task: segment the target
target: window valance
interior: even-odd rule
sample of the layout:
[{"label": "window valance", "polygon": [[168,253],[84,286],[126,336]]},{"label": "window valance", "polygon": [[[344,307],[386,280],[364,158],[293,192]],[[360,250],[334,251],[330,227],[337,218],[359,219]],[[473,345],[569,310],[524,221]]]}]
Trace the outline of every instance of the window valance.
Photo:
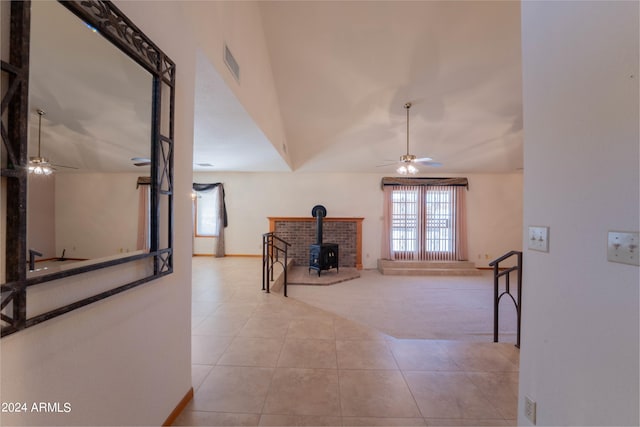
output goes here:
[{"label": "window valance", "polygon": [[412,177],[383,177],[381,183],[381,188],[388,186],[462,186],[468,188],[468,179],[465,177],[443,178],[434,178]]},{"label": "window valance", "polygon": [[150,176],[146,177],[142,176],[140,177],[138,177],[136,188],[137,188],[142,185],[151,185],[151,178]]}]

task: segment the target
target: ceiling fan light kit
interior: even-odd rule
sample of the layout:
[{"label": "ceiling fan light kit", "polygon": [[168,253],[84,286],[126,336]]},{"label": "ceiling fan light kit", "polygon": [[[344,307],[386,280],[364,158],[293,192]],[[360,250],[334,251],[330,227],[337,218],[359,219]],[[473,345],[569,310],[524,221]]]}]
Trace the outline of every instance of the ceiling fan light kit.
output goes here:
[{"label": "ceiling fan light kit", "polygon": [[46,114],[43,110],[39,109],[38,108],[37,112],[39,116],[38,133],[38,155],[35,157],[31,157],[28,166],[28,172],[35,175],[51,175],[54,170],[47,159],[41,156],[41,126],[42,116]]},{"label": "ceiling fan light kit", "polygon": [[53,173],[53,169],[50,165],[47,159],[42,157],[30,157],[28,168],[28,172],[35,175],[50,175]]},{"label": "ceiling fan light kit", "polygon": [[403,165],[397,168],[396,172],[402,175],[406,175],[410,174],[413,175],[417,173],[418,169],[410,163],[406,164],[408,165]]}]

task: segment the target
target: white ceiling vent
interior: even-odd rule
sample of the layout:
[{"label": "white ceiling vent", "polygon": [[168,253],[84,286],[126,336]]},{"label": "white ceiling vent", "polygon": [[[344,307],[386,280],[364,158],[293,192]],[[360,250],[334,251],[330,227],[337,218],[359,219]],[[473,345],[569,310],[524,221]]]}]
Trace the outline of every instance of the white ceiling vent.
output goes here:
[{"label": "white ceiling vent", "polygon": [[239,66],[225,42],[224,49],[224,61],[228,67],[235,79],[239,82],[240,80],[240,71]]}]

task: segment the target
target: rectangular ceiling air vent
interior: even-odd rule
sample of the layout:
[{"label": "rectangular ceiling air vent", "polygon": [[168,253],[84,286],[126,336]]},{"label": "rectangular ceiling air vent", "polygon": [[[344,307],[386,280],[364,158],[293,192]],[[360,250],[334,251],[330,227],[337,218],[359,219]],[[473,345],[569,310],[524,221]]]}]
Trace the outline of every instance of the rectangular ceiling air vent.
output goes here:
[{"label": "rectangular ceiling air vent", "polygon": [[240,71],[239,66],[225,42],[224,49],[224,61],[228,67],[235,79],[239,82],[240,78]]}]

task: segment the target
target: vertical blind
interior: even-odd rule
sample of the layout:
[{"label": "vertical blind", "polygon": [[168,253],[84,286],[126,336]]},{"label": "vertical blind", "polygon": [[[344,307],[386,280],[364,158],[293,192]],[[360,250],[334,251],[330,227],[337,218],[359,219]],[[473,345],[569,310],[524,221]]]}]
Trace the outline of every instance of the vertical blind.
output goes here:
[{"label": "vertical blind", "polygon": [[410,186],[397,185],[384,187],[385,195],[385,221],[388,237],[385,242],[388,247],[389,258],[399,260],[434,260],[451,261],[467,259],[466,241],[465,200],[465,188],[461,186]]}]

